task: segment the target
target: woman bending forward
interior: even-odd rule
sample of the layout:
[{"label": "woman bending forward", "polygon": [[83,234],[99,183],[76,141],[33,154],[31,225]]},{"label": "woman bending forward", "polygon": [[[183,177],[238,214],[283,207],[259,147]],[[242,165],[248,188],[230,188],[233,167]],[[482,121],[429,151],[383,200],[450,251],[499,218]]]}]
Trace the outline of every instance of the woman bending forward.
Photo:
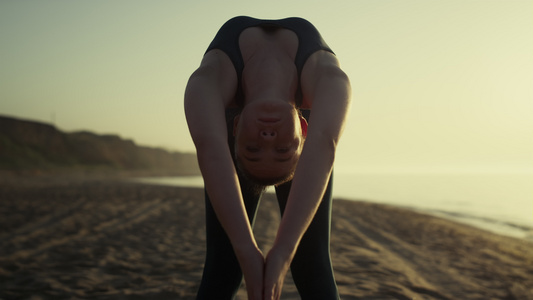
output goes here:
[{"label": "woman bending forward", "polygon": [[[207,251],[204,271],[197,299],[234,299],[244,275],[249,299],[279,299],[286,273],[290,266],[294,281],[302,299],[339,299],[331,264],[329,244],[330,240],[332,171],[336,149],[344,124],[350,101],[350,86],[348,77],[340,68],[337,58],[312,24],[302,18],[290,18],[278,20],[264,20],[247,17],[235,17],[223,25],[208,48],[199,67],[190,77],[185,94],[185,109],[189,129],[197,150],[198,161],[204,180],[206,192],[206,229]],[[282,216],[281,221],[273,246],[265,257],[259,248],[252,231],[255,214],[263,187],[274,184]]]}]

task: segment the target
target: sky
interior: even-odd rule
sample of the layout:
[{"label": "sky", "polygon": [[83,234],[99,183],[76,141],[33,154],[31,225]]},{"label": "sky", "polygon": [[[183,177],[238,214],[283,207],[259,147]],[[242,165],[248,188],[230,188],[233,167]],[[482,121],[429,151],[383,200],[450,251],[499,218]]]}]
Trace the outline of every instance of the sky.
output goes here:
[{"label": "sky", "polygon": [[312,22],[335,52],[352,83],[353,102],[346,128],[338,149],[335,169],[340,171],[393,172],[533,172],[533,1],[500,0],[418,1],[359,0],[329,1],[209,1],[36,1],[0,1],[0,115],[52,123],[63,131],[89,130],[101,134],[116,134],[142,145],[189,152],[195,150],[184,117],[183,96],[188,77],[198,66],[206,48],[221,25],[233,16],[244,15],[268,19],[300,16]]}]

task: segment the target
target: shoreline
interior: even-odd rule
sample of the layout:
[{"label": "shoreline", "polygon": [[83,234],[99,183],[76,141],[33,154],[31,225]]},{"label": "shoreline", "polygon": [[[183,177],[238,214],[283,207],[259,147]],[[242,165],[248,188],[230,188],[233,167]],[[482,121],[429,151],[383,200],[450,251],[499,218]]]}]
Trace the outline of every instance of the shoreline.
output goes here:
[{"label": "shoreline", "polygon": [[492,233],[515,238],[522,239],[533,242],[533,227],[526,225],[485,217],[448,211],[425,209],[407,208],[426,214],[446,219],[448,220],[488,231]]},{"label": "shoreline", "polygon": [[[193,299],[201,276],[205,247],[203,216],[203,189],[133,183],[123,179],[56,180],[52,183],[35,181],[17,185],[0,185],[0,239],[2,246],[0,253],[0,299],[72,299],[81,298],[106,299]],[[389,205],[348,200],[336,200],[333,204],[331,251],[335,273],[342,299],[533,299],[533,254],[530,250],[533,244],[525,240],[503,236],[441,218]],[[261,248],[266,251],[270,248],[279,222],[279,211],[272,195],[265,195],[259,208],[254,234]],[[281,299],[298,299],[297,291],[288,275]],[[244,286],[240,287],[237,299],[246,299]]]},{"label": "shoreline", "polygon": [[[355,199],[345,196],[334,196],[335,200],[340,199],[357,202],[362,201],[372,203],[378,203],[406,209],[447,219],[456,222],[472,226],[498,234],[533,241],[533,225],[518,222],[508,221],[491,217],[471,214],[464,212],[449,210],[442,208],[426,208],[408,204],[394,203],[390,201],[376,201],[376,199]],[[199,184],[198,178],[201,178],[201,175],[187,175],[185,176],[173,176],[137,177],[132,179],[133,182],[148,184],[153,184],[167,186],[190,187],[203,187],[203,183]],[[275,192],[269,188],[266,192]]]}]

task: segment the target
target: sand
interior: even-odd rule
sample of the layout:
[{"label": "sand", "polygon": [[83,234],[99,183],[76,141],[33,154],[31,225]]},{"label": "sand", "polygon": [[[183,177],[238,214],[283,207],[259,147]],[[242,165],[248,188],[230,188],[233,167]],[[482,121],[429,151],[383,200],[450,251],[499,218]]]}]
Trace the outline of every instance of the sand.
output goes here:
[{"label": "sand", "polygon": [[[113,179],[89,180],[65,177],[52,179],[41,176],[36,179],[20,178],[0,181],[0,299],[193,299],[201,276],[204,254],[203,193],[202,189],[148,185]],[[332,238],[332,257],[339,290],[344,299],[533,299],[533,242],[506,237],[438,218],[395,207],[355,201],[335,200],[333,209]],[[270,246],[279,221],[278,206],[271,195],[265,195],[262,201],[255,230],[259,244],[266,252]],[[282,299],[300,299],[289,275],[284,286]],[[237,299],[246,299],[245,289],[242,285]]]}]

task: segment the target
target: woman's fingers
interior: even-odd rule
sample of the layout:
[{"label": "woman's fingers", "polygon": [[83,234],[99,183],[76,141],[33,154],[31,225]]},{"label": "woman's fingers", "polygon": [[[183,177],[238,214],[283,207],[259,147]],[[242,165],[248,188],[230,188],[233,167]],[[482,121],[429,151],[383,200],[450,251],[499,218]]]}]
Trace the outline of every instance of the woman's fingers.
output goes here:
[{"label": "woman's fingers", "polygon": [[280,299],[282,289],[285,277],[287,272],[290,265],[290,258],[283,257],[275,252],[271,250],[268,255],[265,262],[264,277],[264,300],[276,300]]},{"label": "woman's fingers", "polygon": [[263,280],[264,266],[265,260],[261,251],[256,248],[239,254],[238,258],[244,277],[246,284],[248,296],[248,299],[257,300],[262,300],[263,296]]}]

